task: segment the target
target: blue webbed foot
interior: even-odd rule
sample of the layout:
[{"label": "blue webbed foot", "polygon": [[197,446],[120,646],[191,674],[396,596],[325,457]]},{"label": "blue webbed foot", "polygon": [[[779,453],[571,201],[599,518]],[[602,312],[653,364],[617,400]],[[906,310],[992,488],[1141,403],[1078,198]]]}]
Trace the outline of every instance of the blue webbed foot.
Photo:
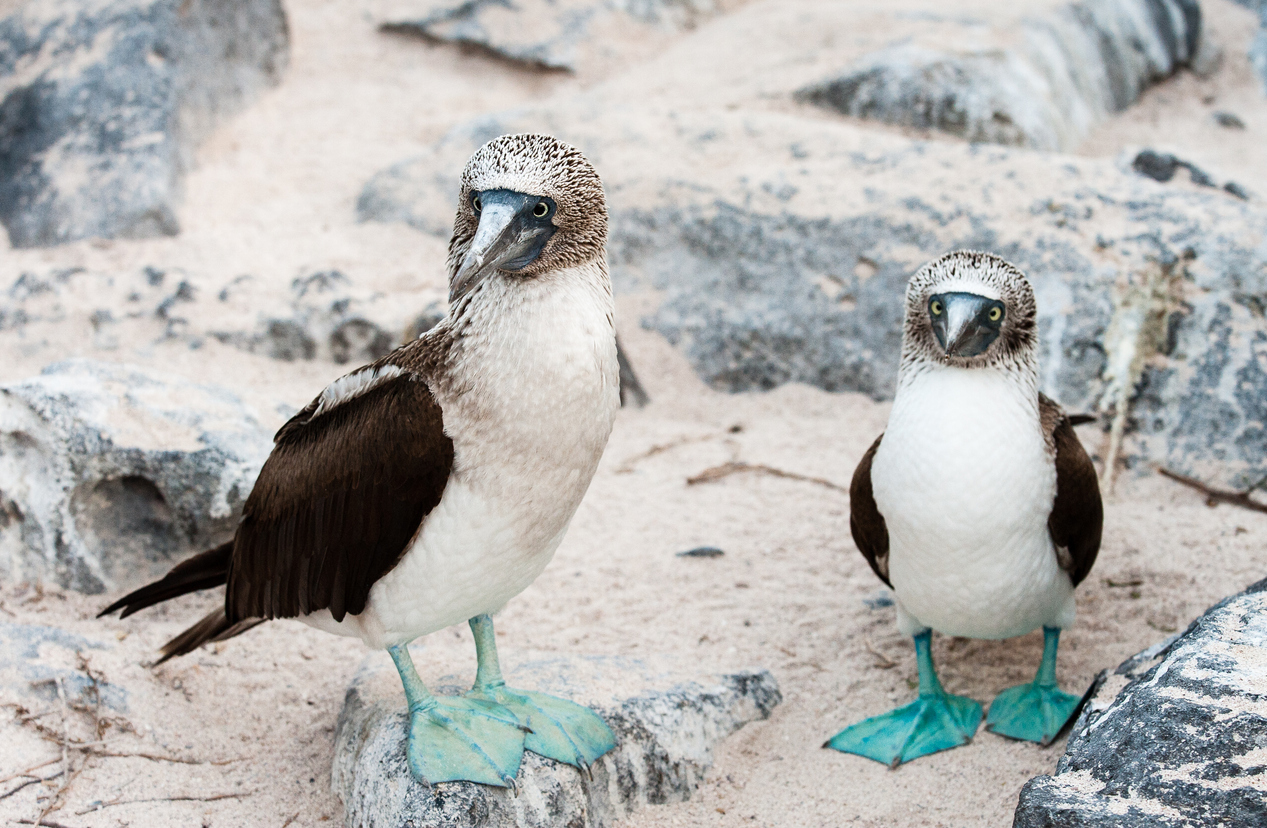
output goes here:
[{"label": "blue webbed foot", "polygon": [[998,695],[990,705],[986,726],[990,731],[1010,738],[1036,742],[1045,746],[1053,741],[1076,711],[1081,700],[1078,696],[1061,691],[1056,683],[1055,672],[1056,658],[1060,629],[1044,628],[1045,640],[1043,658],[1034,682],[1009,688]]},{"label": "blue webbed foot", "polygon": [[982,718],[982,706],[972,699],[946,693],[937,677],[931,655],[931,632],[926,630],[914,637],[919,675],[919,699],[885,714],[869,718],[843,730],[826,742],[823,746],[873,759],[893,767],[922,756],[960,746],[971,741]]},{"label": "blue webbed foot", "polygon": [[972,699],[943,693],[920,696],[917,700],[887,713],[864,720],[841,731],[824,745],[839,751],[860,755],[894,767],[918,757],[960,746],[970,742],[982,718],[982,706]]},{"label": "blue webbed foot", "polygon": [[574,702],[535,691],[508,688],[503,685],[478,686],[469,693],[468,698],[490,700],[507,709],[530,729],[525,739],[525,749],[546,757],[586,770],[600,757],[615,747],[615,736],[605,722],[591,710]]},{"label": "blue webbed foot", "polygon": [[1075,712],[1080,701],[1079,696],[1063,692],[1056,686],[1047,687],[1032,683],[1011,687],[1000,693],[990,705],[986,726],[991,732],[1015,739],[1035,742],[1046,746],[1052,742]]},{"label": "blue webbed foot", "polygon": [[449,781],[470,781],[494,786],[513,787],[525,745],[525,730],[515,715],[497,703],[478,699],[434,696],[421,706],[411,708],[407,752],[410,769],[417,779],[431,784]]}]

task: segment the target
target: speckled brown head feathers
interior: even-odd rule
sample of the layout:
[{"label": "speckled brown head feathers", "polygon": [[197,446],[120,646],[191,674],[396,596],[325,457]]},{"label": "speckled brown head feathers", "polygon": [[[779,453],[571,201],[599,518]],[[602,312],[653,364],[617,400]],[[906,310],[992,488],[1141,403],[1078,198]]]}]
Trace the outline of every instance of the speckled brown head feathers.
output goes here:
[{"label": "speckled brown head feathers", "polygon": [[[910,280],[907,286],[902,361],[904,371],[911,362],[936,363],[961,367],[980,367],[996,365],[1037,371],[1036,303],[1031,285],[1020,270],[1000,257],[979,251],[955,251],[924,265]],[[952,292],[971,293],[1004,302],[1006,310],[999,335],[982,354],[974,356],[946,356],[935,335],[929,313],[929,299],[935,294]]]},{"label": "speckled brown head feathers", "polygon": [[552,220],[558,229],[546,244],[539,258],[515,274],[520,277],[532,277],[555,268],[575,266],[603,258],[607,239],[607,213],[601,179],[591,164],[579,150],[551,136],[538,134],[512,134],[493,139],[475,152],[463,171],[453,235],[449,246],[448,269],[451,279],[467,254],[478,226],[478,219],[472,204],[472,193],[495,189],[504,189],[528,195],[549,197],[558,206]]}]

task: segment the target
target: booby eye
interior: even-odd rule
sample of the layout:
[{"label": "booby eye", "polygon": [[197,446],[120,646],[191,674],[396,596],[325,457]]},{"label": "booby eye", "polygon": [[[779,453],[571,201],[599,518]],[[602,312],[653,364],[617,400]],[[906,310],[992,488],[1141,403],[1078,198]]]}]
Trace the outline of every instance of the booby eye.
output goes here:
[{"label": "booby eye", "polygon": [[480,213],[482,209],[482,201],[479,195],[477,194],[472,197],[472,206],[475,213]]},{"label": "booby eye", "polygon": [[550,207],[545,201],[539,201],[533,209],[533,215],[538,218],[544,218],[549,213]]},{"label": "booby eye", "polygon": [[1001,320],[1003,316],[1003,311],[1000,307],[996,306],[990,309],[988,313],[988,319],[992,322],[997,322]]},{"label": "booby eye", "polygon": [[943,308],[942,303],[937,300],[933,300],[930,304],[930,311],[934,316],[938,316],[942,314]]}]

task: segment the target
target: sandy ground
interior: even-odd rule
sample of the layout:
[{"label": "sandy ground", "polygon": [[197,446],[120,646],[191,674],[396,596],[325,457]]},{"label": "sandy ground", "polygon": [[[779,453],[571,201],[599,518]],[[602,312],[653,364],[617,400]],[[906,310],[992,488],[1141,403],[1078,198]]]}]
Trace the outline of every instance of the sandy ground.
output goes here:
[{"label": "sandy ground", "polygon": [[[776,673],[786,700],[769,721],[750,725],[724,744],[704,786],[689,803],[644,809],[626,825],[802,825],[996,826],[1009,824],[1019,788],[1028,777],[1053,770],[1061,745],[1043,749],[982,733],[972,745],[891,771],[868,760],[821,750],[820,743],[842,726],[911,698],[915,673],[910,644],[895,631],[891,611],[866,605],[883,590],[849,539],[847,496],[817,483],[746,474],[688,487],[686,477],[735,458],[847,485],[854,464],[885,423],[887,405],[793,385],[765,394],[723,395],[705,388],[668,344],[637,326],[636,307],[625,302],[617,324],[654,403],[642,410],[622,411],[602,466],[553,564],[498,619],[503,656],[509,664],[530,650],[605,654],[692,653],[705,671],[762,665]],[[86,242],[52,250],[8,251],[0,259],[0,284],[25,271],[74,266],[123,274],[151,265],[226,279],[240,272],[282,284],[314,268],[336,268],[419,309],[443,294],[442,242],[400,225],[355,224],[354,202],[365,179],[475,115],[574,92],[596,79],[524,72],[476,55],[375,32],[370,9],[340,0],[289,2],[293,54],[286,80],[205,143],[187,183],[180,237],[140,242]],[[0,621],[55,625],[111,645],[85,654],[102,681],[127,691],[126,707],[95,715],[23,698],[34,719],[0,713],[0,820],[23,825],[59,795],[51,821],[64,826],[269,826],[339,824],[343,810],[328,785],[333,729],[347,683],[364,654],[361,645],[282,621],[156,669],[147,666],[158,646],[211,605],[216,596],[190,597],[126,621],[92,619],[103,598],[8,584],[0,586]],[[1181,628],[1209,604],[1263,576],[1267,517],[1231,507],[1207,508],[1196,494],[1154,477],[1127,477],[1108,500],[1104,544],[1097,567],[1079,591],[1079,622],[1062,640],[1060,674],[1066,688],[1081,690],[1101,670]],[[1210,79],[1181,74],[1087,137],[1082,153],[1115,157],[1127,147],[1157,145],[1267,194],[1267,104],[1243,64],[1252,15],[1224,0],[1206,0],[1207,19],[1225,51],[1223,67]],[[60,336],[32,339],[4,334],[0,381],[19,379],[64,356],[81,355],[146,364],[239,391],[271,426],[345,369],[325,362],[279,364],[211,342],[193,351],[182,342],[138,335],[109,354],[98,353],[85,331],[68,327]],[[947,689],[984,700],[1031,677],[1041,649],[1040,634],[1004,643],[937,638],[934,649]],[[419,666],[425,678],[474,672],[474,653],[464,628],[431,635]],[[62,769],[60,748],[40,735],[40,725],[92,743],[96,756],[70,762],[71,774],[17,790],[23,770],[45,777]],[[705,38],[767,15],[769,5],[755,3],[690,35]],[[702,544],[722,547],[721,559],[682,559],[673,553]],[[1231,130],[1212,121],[1213,110],[1233,110],[1248,127]],[[683,40],[654,61],[661,85],[672,70],[665,57],[690,48]],[[750,105],[786,110],[789,104],[758,97]],[[1084,428],[1081,437],[1095,450],[1100,435]]]}]

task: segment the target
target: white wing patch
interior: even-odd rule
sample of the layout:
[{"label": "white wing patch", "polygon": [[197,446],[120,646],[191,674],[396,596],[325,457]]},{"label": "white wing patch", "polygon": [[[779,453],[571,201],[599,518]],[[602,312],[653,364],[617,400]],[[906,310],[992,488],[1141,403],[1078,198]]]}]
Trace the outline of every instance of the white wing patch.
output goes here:
[{"label": "white wing patch", "polygon": [[373,369],[365,368],[339,378],[325,388],[318,399],[318,404],[310,419],[320,416],[336,407],[368,392],[378,386],[405,373],[404,369],[396,365],[388,364]]}]

